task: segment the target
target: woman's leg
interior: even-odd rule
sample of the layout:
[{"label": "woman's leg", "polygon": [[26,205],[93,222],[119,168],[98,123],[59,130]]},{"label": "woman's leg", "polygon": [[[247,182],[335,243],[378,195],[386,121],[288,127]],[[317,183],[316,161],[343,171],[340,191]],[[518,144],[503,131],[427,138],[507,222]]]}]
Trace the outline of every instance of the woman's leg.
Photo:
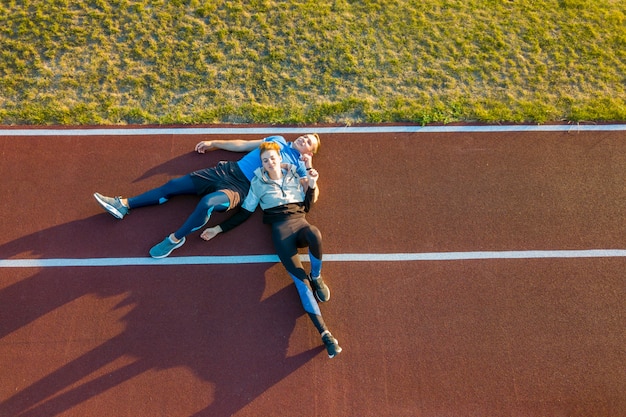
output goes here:
[{"label": "woman's leg", "polygon": [[[328,354],[329,358],[333,358],[342,351],[337,339],[330,333],[323,319],[318,305],[309,286],[306,282],[308,278],[302,266],[298,253],[298,247],[304,247],[309,246],[311,254],[319,260],[319,271],[321,271],[321,259],[322,255],[321,242],[321,234],[317,228],[308,224],[304,219],[292,222],[287,222],[273,226],[272,235],[275,246],[280,259],[294,281],[298,290],[303,305],[314,325],[319,332]],[[316,294],[326,291],[326,295],[330,298],[330,292],[320,277],[316,280],[311,281],[316,290]],[[318,288],[315,284],[321,284],[324,288]]]},{"label": "woman's leg", "polygon": [[299,248],[308,247],[311,266],[311,278],[320,278],[322,266],[322,238],[321,233],[317,227],[307,223],[305,227],[301,228],[297,233],[297,244]]},{"label": "woman's leg", "polygon": [[322,238],[321,233],[317,227],[309,224],[306,220],[302,220],[303,224],[299,228],[296,235],[297,246],[300,248],[309,247],[309,256],[311,267],[311,272],[310,276],[311,284],[315,291],[315,295],[320,302],[325,302],[329,300],[331,295],[330,288],[326,285],[321,276],[322,262]]},{"label": "woman's leg", "polygon": [[320,308],[310,287],[307,283],[308,278],[300,260],[297,249],[297,235],[291,232],[285,227],[281,228],[280,225],[274,225],[272,232],[272,236],[277,253],[282,263],[294,282],[301,300],[304,309],[320,334],[328,330],[321,314]]}]

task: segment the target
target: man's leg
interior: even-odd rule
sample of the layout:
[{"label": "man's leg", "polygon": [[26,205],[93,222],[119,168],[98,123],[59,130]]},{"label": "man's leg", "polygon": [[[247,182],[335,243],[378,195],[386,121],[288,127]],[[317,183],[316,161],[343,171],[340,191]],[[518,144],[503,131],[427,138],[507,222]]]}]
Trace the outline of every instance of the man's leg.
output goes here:
[{"label": "man's leg", "polygon": [[165,184],[161,186],[134,197],[129,198],[115,197],[108,197],[95,192],[94,198],[105,210],[118,219],[122,219],[128,214],[130,209],[151,205],[161,204],[165,202],[172,196],[186,194],[196,194],[196,189],[190,175],[186,175],[169,181]]},{"label": "man's leg", "polygon": [[127,205],[129,209],[137,208],[151,205],[162,204],[168,201],[172,197],[177,195],[190,194],[194,195],[197,193],[195,185],[191,178],[191,175],[185,175],[185,176],[173,179],[161,186],[136,196],[121,200],[127,200]]},{"label": "man's leg", "polygon": [[217,191],[206,195],[201,199],[192,213],[181,227],[173,234],[176,239],[181,239],[194,231],[198,230],[208,223],[211,215],[214,210],[219,212],[227,210],[230,206],[231,203],[228,196],[223,191]]},{"label": "man's leg", "polygon": [[227,210],[230,205],[230,201],[228,197],[224,192],[218,191],[204,196],[200,201],[192,213],[187,219],[181,228],[167,237],[161,242],[153,247],[150,251],[150,256],[154,258],[163,258],[168,256],[174,250],[180,247],[185,243],[186,237],[190,233],[199,229],[205,225],[209,220],[213,210],[222,211]]}]

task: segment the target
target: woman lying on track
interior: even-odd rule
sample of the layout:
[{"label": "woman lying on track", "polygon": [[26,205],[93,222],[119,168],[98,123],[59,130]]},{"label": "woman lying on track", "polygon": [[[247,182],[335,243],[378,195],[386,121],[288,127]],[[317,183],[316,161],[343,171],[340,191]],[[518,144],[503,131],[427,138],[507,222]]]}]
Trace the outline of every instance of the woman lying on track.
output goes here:
[{"label": "woman lying on track", "polygon": [[[208,241],[220,233],[229,231],[242,223],[250,217],[259,204],[262,208],[264,222],[271,225],[272,237],[278,256],[296,285],[302,304],[320,334],[330,359],[340,353],[342,349],[325,324],[317,300],[324,302],[330,300],[330,290],[321,277],[322,259],[322,243],[321,234],[318,228],[308,223],[305,216],[317,198],[318,192],[316,185],[319,175],[311,166],[311,157],[305,158],[307,169],[307,178],[301,178],[296,172],[296,167],[289,164],[283,164],[277,144],[270,142],[265,142],[260,145],[260,152],[262,167],[257,169],[249,191],[239,211],[229,219],[214,227],[208,228],[201,234],[202,238]],[[311,274],[307,275],[299,258],[298,248],[308,247],[311,266]],[[308,281],[315,292],[313,292],[307,283]]]},{"label": "woman lying on track", "polygon": [[250,183],[254,175],[254,170],[260,167],[259,144],[266,141],[275,143],[279,146],[281,155],[286,160],[298,167],[298,172],[304,176],[306,172],[302,159],[304,155],[314,155],[319,145],[319,136],[315,134],[305,134],[288,143],[282,136],[273,136],[260,140],[219,140],[203,141],[197,144],[195,150],[199,153],[217,149],[249,153],[236,162],[220,162],[216,166],[196,171],[181,177],[174,178],[161,186],[130,198],[110,197],[95,193],[94,198],[104,209],[118,219],[122,219],[134,208],[166,203],[172,197],[185,194],[198,195],[201,199],[192,213],[178,230],[170,234],[161,242],[152,247],[149,253],[153,258],[163,258],[169,256],[171,252],[184,244],[187,235],[202,228],[208,221],[213,211],[225,211],[238,207],[249,191]]}]

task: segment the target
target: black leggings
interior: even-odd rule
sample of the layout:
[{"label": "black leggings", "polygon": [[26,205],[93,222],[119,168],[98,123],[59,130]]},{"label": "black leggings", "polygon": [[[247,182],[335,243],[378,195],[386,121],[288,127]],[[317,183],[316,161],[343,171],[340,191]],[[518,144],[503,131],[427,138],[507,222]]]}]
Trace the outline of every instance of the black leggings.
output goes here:
[{"label": "black leggings", "polygon": [[309,224],[304,216],[297,218],[293,218],[277,223],[272,224],[272,237],[275,248],[282,263],[289,273],[301,280],[307,280],[307,275],[300,260],[298,252],[298,248],[308,247],[311,254],[320,261],[322,258],[322,240],[321,233],[317,227]]},{"label": "black leggings", "polygon": [[303,307],[320,333],[324,332],[327,328],[322,318],[320,308],[308,283],[308,275],[304,269],[298,253],[298,248],[308,247],[312,265],[316,262],[320,264],[316,267],[321,269],[322,249],[322,241],[321,234],[318,228],[309,224],[303,216],[272,224],[272,239],[277,253],[282,263],[290,275],[295,284],[299,294]]}]

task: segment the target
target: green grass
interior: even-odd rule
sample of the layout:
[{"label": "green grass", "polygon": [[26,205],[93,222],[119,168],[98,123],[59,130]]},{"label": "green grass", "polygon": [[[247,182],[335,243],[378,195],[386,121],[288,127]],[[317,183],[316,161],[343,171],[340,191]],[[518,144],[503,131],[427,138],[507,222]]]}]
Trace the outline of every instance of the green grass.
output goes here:
[{"label": "green grass", "polygon": [[402,122],[423,123],[469,121],[487,122],[626,121],[626,2],[622,0],[352,0],[319,1],[295,0],[172,0],[168,1],[126,0],[6,0],[0,7],[0,124],[146,124],[262,123],[283,124]]}]

